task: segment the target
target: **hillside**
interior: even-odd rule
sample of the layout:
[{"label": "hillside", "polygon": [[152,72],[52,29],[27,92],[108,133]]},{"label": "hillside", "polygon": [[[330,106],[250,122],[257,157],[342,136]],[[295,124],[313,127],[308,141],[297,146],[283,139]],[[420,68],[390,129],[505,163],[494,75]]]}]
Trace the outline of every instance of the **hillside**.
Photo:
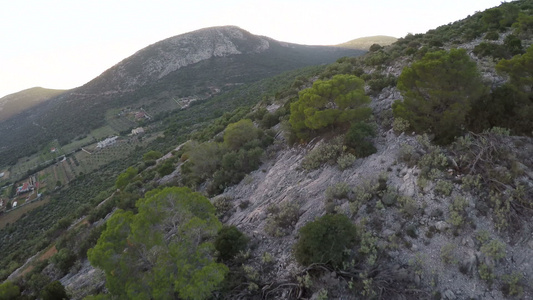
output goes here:
[{"label": "hillside", "polygon": [[[231,26],[204,29],[170,38],[149,46],[122,61],[85,85],[63,94],[0,123],[0,166],[14,164],[18,158],[32,154],[42,149],[49,141],[57,139],[62,146],[77,138],[83,138],[92,130],[107,124],[106,117],[111,111],[128,107],[137,109],[150,106],[149,114],[155,116],[161,113],[167,113],[172,99],[191,98],[202,100],[206,99],[217,93],[228,91],[236,86],[249,83],[293,69],[333,62],[340,57],[363,54],[362,50],[352,50],[332,47],[306,46],[281,42],[264,37],[254,36],[239,28]],[[32,140],[31,147],[26,143]]]},{"label": "hillside", "polygon": [[50,201],[0,230],[1,276],[10,280],[0,290],[21,288],[25,296],[39,297],[45,291],[68,292],[70,299],[130,298],[134,296],[159,299],[533,299],[533,239],[531,235],[533,212],[533,91],[533,1],[514,1],[421,34],[405,36],[389,46],[355,57],[343,57],[326,66],[296,70],[236,88],[167,114],[161,114],[142,138],[125,137],[121,146],[82,155],[89,158],[111,150],[117,159],[49,193]]},{"label": "hillside", "polygon": [[0,122],[8,119],[20,113],[25,110],[37,105],[61,94],[65,92],[65,90],[61,90],[47,89],[39,87],[35,87],[15,93],[0,98]]},{"label": "hillside", "polygon": [[385,36],[379,35],[381,36],[374,36],[358,38],[335,46],[354,49],[367,50],[374,44],[377,44],[381,46],[387,46],[392,44],[399,39],[394,37],[389,36]]}]

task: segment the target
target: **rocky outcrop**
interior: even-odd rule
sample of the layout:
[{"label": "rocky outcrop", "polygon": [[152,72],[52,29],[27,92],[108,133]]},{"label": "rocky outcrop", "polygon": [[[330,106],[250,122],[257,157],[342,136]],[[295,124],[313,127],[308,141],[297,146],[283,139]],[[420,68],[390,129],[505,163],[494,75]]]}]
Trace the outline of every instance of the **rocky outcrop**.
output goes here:
[{"label": "rocky outcrop", "polygon": [[93,82],[89,83],[87,88],[94,84],[105,85],[104,89],[100,88],[100,92],[121,91],[130,90],[162,78],[172,72],[184,67],[212,58],[247,53],[260,53],[268,49],[273,41],[267,38],[253,35],[246,31],[235,26],[222,26],[202,29],[163,40],[147,47],[139,51],[132,56],[124,60],[105,72]]}]

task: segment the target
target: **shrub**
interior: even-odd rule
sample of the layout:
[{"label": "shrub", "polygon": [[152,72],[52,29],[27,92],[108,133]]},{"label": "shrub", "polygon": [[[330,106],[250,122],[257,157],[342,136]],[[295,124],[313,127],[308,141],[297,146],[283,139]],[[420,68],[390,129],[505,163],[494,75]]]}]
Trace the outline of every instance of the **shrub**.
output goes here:
[{"label": "shrub", "polygon": [[406,120],[400,117],[396,117],[398,118],[394,118],[394,120],[392,126],[395,133],[399,134],[406,131],[410,126],[409,122]]},{"label": "shrub", "polygon": [[499,38],[499,33],[495,31],[489,31],[484,37],[484,39],[489,40],[498,40]]},{"label": "shrub", "polygon": [[213,201],[213,206],[215,207],[216,211],[216,217],[221,218],[227,214],[233,207],[232,203],[230,198],[223,196],[218,196],[220,197],[216,197]]},{"label": "shrub", "polygon": [[461,197],[456,197],[449,208],[450,212],[450,223],[456,227],[460,227],[463,225],[465,217],[465,209],[468,204],[467,200],[465,198]]},{"label": "shrub", "polygon": [[156,168],[158,173],[161,177],[171,174],[175,169],[174,165],[173,165],[172,161],[168,160],[167,160]]},{"label": "shrub", "polygon": [[506,36],[504,40],[504,45],[506,49],[510,54],[511,57],[517,55],[522,54],[525,52],[524,51],[521,40],[516,36],[511,34],[511,35]]},{"label": "shrub", "polygon": [[344,170],[352,166],[355,161],[356,161],[357,157],[354,155],[350,153],[343,153],[337,160],[337,164],[341,170]]},{"label": "shrub", "polygon": [[381,45],[377,44],[372,44],[369,49],[369,52],[374,52],[379,50],[383,48]]},{"label": "shrub", "polygon": [[227,147],[233,150],[238,150],[246,144],[251,141],[258,139],[259,135],[260,129],[256,128],[250,119],[242,119],[242,120],[228,125],[224,133],[224,142]]},{"label": "shrub", "polygon": [[499,260],[505,257],[506,253],[505,252],[505,248],[506,248],[504,243],[497,240],[491,240],[491,241],[482,245],[480,250],[483,253],[488,257],[489,257],[495,260]]},{"label": "shrub", "polygon": [[306,155],[302,162],[302,167],[307,170],[311,170],[316,169],[326,162],[334,163],[342,153],[343,149],[342,144],[342,140],[339,136],[328,143],[325,142],[317,146]]},{"label": "shrub", "polygon": [[279,237],[287,235],[293,227],[299,218],[299,207],[297,203],[291,202],[285,202],[279,206],[271,205],[267,208],[267,212],[269,216],[266,221],[265,230],[269,235]]},{"label": "shrub", "polygon": [[405,214],[407,216],[411,217],[415,215],[418,209],[418,206],[416,202],[412,197],[406,196],[402,196],[398,198],[398,201],[401,207],[401,212]]},{"label": "shrub", "polygon": [[138,171],[137,169],[133,167],[129,167],[126,171],[120,174],[117,178],[115,184],[118,190],[119,189],[124,189],[131,179],[137,175]]},{"label": "shrub", "polygon": [[375,130],[373,125],[363,122],[357,122],[352,125],[346,135],[344,141],[345,145],[353,149],[355,156],[362,158],[362,157],[366,157],[376,152],[376,149],[373,145],[369,138],[375,136]]},{"label": "shrub", "polygon": [[50,300],[65,299],[69,299],[64,286],[58,281],[53,281],[44,287],[44,289],[40,292],[40,296],[42,300]]},{"label": "shrub", "polygon": [[355,225],[351,223],[350,219],[344,215],[326,215],[314,221],[309,223],[302,227],[299,232],[299,238],[294,247],[294,254],[296,259],[300,265],[305,266],[315,263],[319,263],[328,264],[334,267],[341,267],[347,257],[345,250],[354,248],[358,241],[359,230]]},{"label": "shrub", "polygon": [[327,200],[340,199],[347,198],[347,196],[350,191],[350,187],[344,182],[340,182],[336,184],[327,188],[325,194],[326,194],[326,198]]},{"label": "shrub", "polygon": [[1,284],[0,285],[0,295],[1,299],[5,299],[7,300],[14,299],[19,299],[20,293],[20,288],[12,282],[10,281],[6,281]]},{"label": "shrub", "polygon": [[446,196],[450,196],[453,189],[453,184],[450,182],[446,180],[438,180],[436,184],[434,189],[436,194]]},{"label": "shrub", "polygon": [[239,251],[244,250],[248,242],[248,238],[240,231],[234,226],[223,226],[219,231],[214,243],[215,247],[219,254],[219,257],[223,260],[229,260],[239,253]]},{"label": "shrub", "polygon": [[300,139],[307,139],[312,131],[319,130],[328,127],[341,125],[356,121],[362,121],[368,119],[371,115],[371,109],[367,106],[371,99],[365,95],[363,80],[352,75],[336,75],[330,80],[326,81],[318,80],[314,82],[312,87],[299,92],[299,100],[291,104],[290,124]]},{"label": "shrub", "polygon": [[481,58],[482,57],[490,56],[495,59],[499,59],[508,57],[508,54],[504,46],[498,44],[492,43],[483,42],[473,48],[473,53],[477,56]]},{"label": "shrub", "polygon": [[60,250],[60,251],[50,258],[50,261],[59,269],[64,273],[67,273],[69,270],[74,264],[76,260],[76,256],[71,250],[67,248],[64,248]]},{"label": "shrub", "polygon": [[150,150],[152,151],[146,152],[143,156],[143,160],[144,162],[156,160],[162,157],[162,153],[158,151]]},{"label": "shrub", "polygon": [[522,279],[522,274],[518,272],[516,272],[510,275],[506,274],[502,276],[503,283],[502,287],[502,291],[505,295],[510,296],[516,296],[521,297],[523,294],[523,287],[519,284]]},{"label": "shrub", "polygon": [[486,90],[475,62],[471,60],[465,49],[452,49],[448,51],[443,50],[427,53],[421,60],[414,63],[409,67],[405,67],[398,79],[398,87],[403,97],[403,101],[396,101],[393,105],[394,116],[407,120],[416,132],[430,132],[435,134],[435,143],[449,143],[462,132],[462,127],[465,123],[472,99],[476,99],[482,96]]}]

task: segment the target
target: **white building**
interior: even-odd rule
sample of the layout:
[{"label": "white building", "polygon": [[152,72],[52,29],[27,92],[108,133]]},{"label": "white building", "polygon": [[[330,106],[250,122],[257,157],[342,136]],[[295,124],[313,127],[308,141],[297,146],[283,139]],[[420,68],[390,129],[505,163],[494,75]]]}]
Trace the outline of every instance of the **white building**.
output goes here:
[{"label": "white building", "polygon": [[110,137],[100,142],[98,142],[97,147],[98,148],[103,148],[113,144],[117,142],[116,141],[118,138],[118,136],[113,136],[115,137]]}]

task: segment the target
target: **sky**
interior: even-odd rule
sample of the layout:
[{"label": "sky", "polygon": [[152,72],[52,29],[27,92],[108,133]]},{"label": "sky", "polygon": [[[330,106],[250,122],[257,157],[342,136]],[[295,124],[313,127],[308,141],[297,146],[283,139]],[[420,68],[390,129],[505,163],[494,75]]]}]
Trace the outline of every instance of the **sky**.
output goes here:
[{"label": "sky", "polygon": [[335,45],[361,37],[379,35],[402,37],[409,33],[424,33],[429,30],[464,18],[474,13],[501,4],[501,0],[282,0],[195,0],[32,0],[0,0],[0,97],[36,86],[57,89],[69,89],[83,85],[117,63],[145,47],[166,38],[207,27],[229,25],[235,25],[254,34],[267,36],[280,41],[311,45]]}]

